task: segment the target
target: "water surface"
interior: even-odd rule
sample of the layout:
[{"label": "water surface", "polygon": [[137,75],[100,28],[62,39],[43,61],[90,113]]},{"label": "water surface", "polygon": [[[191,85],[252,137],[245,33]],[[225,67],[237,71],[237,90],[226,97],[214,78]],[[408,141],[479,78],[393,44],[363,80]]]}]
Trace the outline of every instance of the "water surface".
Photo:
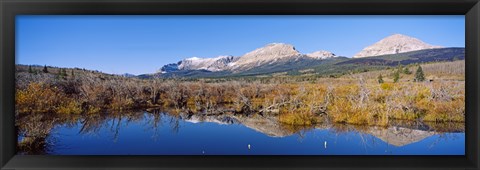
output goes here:
[{"label": "water surface", "polygon": [[278,123],[274,117],[266,117],[255,115],[250,117],[230,114],[210,116],[175,114],[171,114],[159,111],[142,111],[125,114],[108,113],[101,115],[93,115],[89,117],[68,117],[69,121],[56,120],[46,140],[47,142],[42,154],[61,155],[465,155],[465,135],[462,125],[427,125],[423,124],[411,125],[400,124],[391,126],[387,128],[380,127],[331,124],[325,123],[321,125],[309,126],[289,126]]}]

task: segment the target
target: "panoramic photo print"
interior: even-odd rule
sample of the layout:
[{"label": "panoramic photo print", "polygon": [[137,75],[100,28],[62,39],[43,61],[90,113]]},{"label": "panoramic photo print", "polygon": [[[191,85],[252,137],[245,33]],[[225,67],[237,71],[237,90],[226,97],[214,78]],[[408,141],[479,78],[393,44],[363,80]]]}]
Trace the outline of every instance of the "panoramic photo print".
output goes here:
[{"label": "panoramic photo print", "polygon": [[464,15],[400,16],[321,16],[243,16],[107,15],[21,15],[16,17],[16,61],[15,124],[18,136],[17,149],[19,155],[465,155],[465,19]]}]

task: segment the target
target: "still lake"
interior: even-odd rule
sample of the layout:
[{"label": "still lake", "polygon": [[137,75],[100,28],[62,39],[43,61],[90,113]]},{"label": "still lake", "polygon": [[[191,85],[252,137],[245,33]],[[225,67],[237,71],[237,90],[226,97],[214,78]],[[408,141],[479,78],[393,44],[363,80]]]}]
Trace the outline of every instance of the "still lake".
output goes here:
[{"label": "still lake", "polygon": [[321,125],[297,127],[280,124],[275,119],[258,115],[248,117],[235,115],[222,115],[210,116],[171,114],[158,111],[142,111],[126,114],[106,114],[102,116],[84,117],[77,118],[68,123],[55,123],[47,139],[48,145],[43,154],[60,155],[465,155],[465,136],[463,124],[452,125],[448,124],[437,125],[413,124],[404,124],[400,123],[387,127],[357,126],[325,123]]}]

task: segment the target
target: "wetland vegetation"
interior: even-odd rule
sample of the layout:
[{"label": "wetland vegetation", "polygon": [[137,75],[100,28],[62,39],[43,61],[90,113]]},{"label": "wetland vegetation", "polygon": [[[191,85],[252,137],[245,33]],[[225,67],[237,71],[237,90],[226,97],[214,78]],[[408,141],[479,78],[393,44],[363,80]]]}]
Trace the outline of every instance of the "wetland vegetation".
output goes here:
[{"label": "wetland vegetation", "polygon": [[[59,125],[74,126],[81,121],[81,130],[102,128],[102,123],[97,122],[92,128],[91,122],[106,120],[108,116],[117,113],[127,113],[142,110],[168,109],[167,113],[174,117],[187,118],[212,116],[217,118],[223,116],[232,122],[250,122],[244,118],[255,120],[259,118],[274,120],[276,126],[291,134],[299,133],[313,127],[325,126],[334,127],[349,125],[356,127],[376,127],[384,129],[395,127],[398,122],[429,124],[428,129],[432,131],[460,132],[464,130],[465,99],[464,60],[459,61],[390,67],[388,69],[348,74],[338,77],[321,77],[309,75],[285,75],[266,77],[212,78],[187,79],[183,78],[164,78],[144,79],[112,75],[84,69],[18,65],[16,80],[16,125],[19,130],[19,149],[25,151],[46,151],[47,142],[52,130]],[[418,68],[421,68],[425,81],[418,80]],[[338,132],[342,128],[333,128]],[[355,128],[358,132],[363,128]]]}]

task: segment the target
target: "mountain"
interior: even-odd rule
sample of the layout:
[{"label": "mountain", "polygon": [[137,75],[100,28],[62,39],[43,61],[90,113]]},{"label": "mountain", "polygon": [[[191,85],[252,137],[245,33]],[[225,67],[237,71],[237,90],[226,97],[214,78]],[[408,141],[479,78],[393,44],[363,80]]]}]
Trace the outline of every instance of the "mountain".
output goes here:
[{"label": "mountain", "polygon": [[336,55],[331,52],[327,51],[325,51],[321,50],[323,51],[318,51],[311,53],[305,55],[308,57],[310,57],[316,59],[325,59],[334,57],[338,57]]},{"label": "mountain", "polygon": [[160,73],[170,73],[172,72],[200,70],[215,72],[227,71],[236,73],[255,69],[261,66],[269,66],[282,65],[294,62],[298,62],[300,60],[322,60],[338,56],[328,51],[319,51],[307,54],[302,54],[295,49],[295,47],[289,44],[279,43],[271,43],[263,47],[256,49],[241,56],[235,57],[230,55],[226,56],[221,56],[213,58],[202,58],[194,57],[185,59],[177,63],[167,64],[160,69]]},{"label": "mountain", "polygon": [[[354,72],[364,72],[370,70],[374,70],[383,69],[391,67],[395,67],[399,64],[405,65],[418,63],[435,62],[444,62],[448,61],[461,60],[465,59],[465,48],[436,48],[434,49],[430,49],[414,51],[396,54],[391,54],[378,56],[358,58],[350,58],[338,56],[328,58],[319,60],[311,57],[301,57],[294,60],[284,60],[269,64],[265,64],[251,69],[235,72],[229,70],[213,72],[205,70],[180,70],[162,74],[159,76],[164,78],[171,77],[200,78],[205,77],[213,78],[218,77],[260,76],[270,76],[276,73],[286,73],[290,75],[302,75],[305,70],[309,70],[307,74],[314,74],[320,76],[338,76]],[[150,75],[140,75],[139,78],[148,78],[153,77]]]},{"label": "mountain", "polygon": [[122,77],[130,77],[128,78],[132,77],[136,77],[136,75],[128,73],[121,74]]},{"label": "mountain", "polygon": [[179,62],[178,67],[179,70],[200,70],[217,71],[221,71],[227,69],[228,64],[236,60],[236,58],[232,56],[217,56],[219,57],[211,58],[202,58],[194,57],[185,59]]},{"label": "mountain", "polygon": [[375,56],[391,54],[395,54],[413,51],[428,49],[443,48],[440,46],[436,46],[428,44],[416,38],[415,38],[400,34],[394,34],[383,39],[379,41],[372,45],[365,48],[361,51],[353,56],[353,58],[359,58]]},{"label": "mountain", "polygon": [[279,61],[286,60],[294,60],[302,56],[302,54],[296,50],[294,46],[288,44],[280,43],[272,43],[260,48],[256,49],[253,51],[247,53],[239,58],[236,62],[229,64],[230,70],[234,70],[236,72],[244,70],[248,70],[262,65],[268,64],[272,64]]},{"label": "mountain", "polygon": [[399,147],[418,142],[436,134],[432,131],[414,129],[401,127],[397,127],[393,126],[393,127],[384,128],[376,127],[370,127],[366,133],[368,133],[376,137],[381,140],[394,146]]},{"label": "mountain", "polygon": [[160,69],[159,73],[160,71],[160,73],[164,73],[176,71],[180,70],[178,68],[178,66],[180,64],[177,63],[173,63],[165,65]]},{"label": "mountain", "polygon": [[326,76],[333,77],[351,73],[382,69],[394,66],[428,62],[441,62],[465,59],[465,48],[446,48],[430,45],[415,38],[399,34],[395,34],[385,38],[371,46],[367,47],[353,58],[338,56],[331,52],[323,50],[305,54],[300,53],[293,45],[281,43],[272,43],[256,49],[241,56],[220,56],[213,58],[201,58],[195,57],[182,60],[176,63],[166,65],[161,68],[161,72],[156,74],[148,74],[137,76],[143,78],[148,78],[157,75],[164,78],[174,77],[193,78],[239,77],[250,76],[302,75]]},{"label": "mountain", "polygon": [[354,64],[358,66],[367,66],[371,65],[384,66],[395,66],[399,64],[406,65],[415,63],[438,62],[458,60],[462,60],[465,59],[465,48],[437,48],[433,49],[430,49],[414,51],[396,54],[392,54],[360,58],[353,58],[336,64],[341,65]]},{"label": "mountain", "polygon": [[[314,66],[305,67],[301,70],[309,69],[314,70],[310,72],[320,76],[339,76],[351,73],[366,72],[366,71],[379,70],[388,68],[397,67],[399,64],[404,65],[425,63],[434,62],[448,62],[458,60],[465,60],[465,48],[437,48],[435,49],[430,49],[414,51],[396,54],[391,54],[378,56],[359,58],[355,58],[337,57],[325,60],[321,63],[317,64],[311,64]],[[296,71],[298,75],[300,70]]]}]

